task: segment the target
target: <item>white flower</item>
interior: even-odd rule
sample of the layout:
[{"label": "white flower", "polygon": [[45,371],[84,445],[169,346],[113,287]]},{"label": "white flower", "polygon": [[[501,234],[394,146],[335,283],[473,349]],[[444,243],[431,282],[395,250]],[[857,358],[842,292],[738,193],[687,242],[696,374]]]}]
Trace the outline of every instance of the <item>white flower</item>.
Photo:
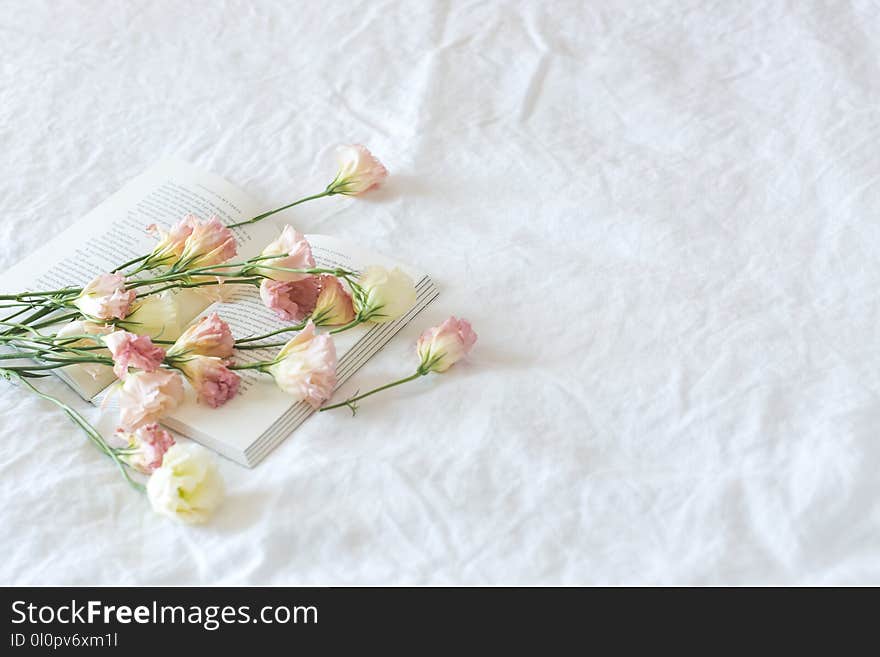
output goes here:
[{"label": "white flower", "polygon": [[357,299],[357,309],[361,317],[377,323],[384,323],[394,321],[412,308],[416,301],[416,292],[414,283],[411,277],[397,267],[390,271],[380,266],[371,266],[362,274],[358,282],[363,291],[363,297]]},{"label": "white flower", "polygon": [[175,295],[169,291],[160,293],[147,296],[141,301],[135,302],[130,313],[120,325],[130,332],[140,335],[145,335],[156,339],[175,340],[182,335],[178,317],[178,303]]},{"label": "white flower", "polygon": [[215,462],[207,450],[194,444],[174,444],[165,453],[161,465],[151,476],[147,484],[147,494],[153,510],[160,514],[191,524],[205,523],[224,497],[224,487]]}]

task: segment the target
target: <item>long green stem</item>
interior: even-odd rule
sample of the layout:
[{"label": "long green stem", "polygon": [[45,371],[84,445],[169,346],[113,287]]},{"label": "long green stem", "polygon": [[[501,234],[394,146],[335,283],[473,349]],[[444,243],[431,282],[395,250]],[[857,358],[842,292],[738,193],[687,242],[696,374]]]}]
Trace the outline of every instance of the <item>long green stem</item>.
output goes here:
[{"label": "long green stem", "polygon": [[256,216],[248,220],[230,225],[229,228],[239,227],[255,223],[272,215],[281,211],[291,208],[307,201],[333,195],[336,193],[325,189],[325,191],[311,196],[306,197],[294,202]]},{"label": "long green stem", "polygon": [[132,265],[137,264],[149,258],[151,254],[146,254],[139,257],[133,259],[117,267],[110,272],[115,273],[128,267]]},{"label": "long green stem", "polygon": [[307,322],[303,322],[299,324],[286,327],[260,335],[240,339],[235,341],[235,345],[237,348],[242,344],[262,340],[282,333],[301,330],[305,327]]},{"label": "long green stem", "polygon": [[356,402],[382,391],[391,388],[417,379],[427,373],[420,370],[412,375],[376,388],[368,392],[348,399],[339,403],[321,408],[321,412],[345,406],[351,409],[353,414],[356,412]]},{"label": "long green stem", "polygon": [[238,364],[229,365],[227,369],[234,370],[246,370],[251,369],[262,370],[266,367],[274,363],[274,361],[258,361],[258,362]]},{"label": "long green stem", "polygon": [[366,320],[358,316],[356,318],[347,324],[334,328],[329,331],[330,334],[337,334],[345,331],[357,326],[362,323]]},{"label": "long green stem", "polygon": [[0,367],[0,371],[5,371],[16,378],[37,395],[58,406],[82,429],[99,450],[112,459],[119,469],[125,479],[132,487],[141,492],[145,492],[145,487],[141,484],[132,479],[126,468],[114,450],[94,427],[78,412],[60,400],[48,394],[41,391],[28,381],[26,377],[15,371]]},{"label": "long green stem", "polygon": [[57,290],[34,292],[25,292],[13,295],[0,295],[0,300],[20,300],[29,297],[43,296],[66,295],[74,292],[78,294],[82,288],[67,287]]}]

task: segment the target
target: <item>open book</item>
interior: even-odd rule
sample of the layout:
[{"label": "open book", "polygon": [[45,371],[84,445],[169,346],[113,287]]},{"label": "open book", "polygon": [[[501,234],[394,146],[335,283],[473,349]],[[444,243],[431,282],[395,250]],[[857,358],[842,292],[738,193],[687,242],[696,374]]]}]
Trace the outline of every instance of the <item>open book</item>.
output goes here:
[{"label": "open book", "polygon": [[[149,223],[167,227],[191,212],[204,218],[215,214],[226,225],[249,219],[264,210],[257,201],[225,180],[178,160],[163,161],[132,181],[89,214],[5,273],[2,282],[3,292],[50,289],[86,283],[95,276],[151,251],[155,243],[144,231]],[[256,465],[314,411],[306,402],[293,403],[268,375],[242,369],[239,395],[216,410],[200,405],[188,385],[186,400],[161,423],[246,466]],[[401,268],[416,281],[417,302],[398,320],[385,324],[364,324],[334,336],[338,357],[338,388],[438,295],[431,278],[413,268],[329,236],[307,235],[318,267],[342,267],[357,272],[372,264]],[[230,286],[222,301],[198,288],[175,291],[175,314],[165,319],[171,338],[203,314],[215,311],[227,322],[236,338],[260,335],[289,325],[264,307],[254,286]],[[97,377],[81,366],[70,366],[53,371],[84,398],[92,401],[116,381],[110,368],[103,368]],[[233,229],[238,242],[237,263],[255,256],[279,234],[278,225],[269,220]],[[235,351],[236,363],[271,359],[278,349]],[[281,343],[295,334],[285,333],[270,341]]]}]

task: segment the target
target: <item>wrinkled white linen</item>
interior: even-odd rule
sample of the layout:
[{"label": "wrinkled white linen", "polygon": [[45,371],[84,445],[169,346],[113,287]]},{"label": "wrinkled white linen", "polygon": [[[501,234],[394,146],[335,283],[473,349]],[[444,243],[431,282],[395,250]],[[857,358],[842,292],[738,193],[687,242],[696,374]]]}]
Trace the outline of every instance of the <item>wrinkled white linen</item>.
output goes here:
[{"label": "wrinkled white linen", "polygon": [[[880,583],[880,349],[878,327],[880,164],[880,18],[869,3],[779,2],[512,3],[422,2],[8,3],[0,4],[0,268],[8,267],[161,157],[178,156],[225,176],[273,207],[323,188],[333,175],[330,147],[340,141],[365,142],[393,172],[386,188],[363,199],[321,199],[285,216],[304,232],[332,233],[414,263],[432,273],[441,297],[350,382],[343,395],[407,374],[415,367],[414,342],[420,330],[452,313],[469,318],[481,338],[469,363],[365,401],[355,419],[342,410],[314,417],[253,472],[222,461],[230,498],[212,525],[192,529],[156,516],[57,409],[22,390],[0,385],[0,582],[25,584],[588,583]],[[39,384],[72,400],[60,382]],[[76,402],[95,421],[101,412]]]}]

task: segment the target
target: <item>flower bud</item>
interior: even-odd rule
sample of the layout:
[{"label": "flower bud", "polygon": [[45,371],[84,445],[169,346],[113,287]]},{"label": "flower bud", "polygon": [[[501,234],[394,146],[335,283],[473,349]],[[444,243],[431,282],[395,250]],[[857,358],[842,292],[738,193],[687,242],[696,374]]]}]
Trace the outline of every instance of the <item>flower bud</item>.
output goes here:
[{"label": "flower bud", "polygon": [[417,344],[417,351],[421,360],[419,369],[423,372],[444,372],[469,352],[477,340],[477,336],[468,321],[458,319],[453,316],[446,320],[438,326],[428,329],[422,333]]},{"label": "flower bud", "polygon": [[358,283],[363,292],[362,298],[357,299],[358,305],[356,309],[361,317],[377,323],[384,323],[394,321],[412,308],[416,301],[416,292],[413,280],[398,267],[390,271],[380,266],[370,266],[360,277]]},{"label": "flower bud", "polygon": [[358,195],[378,186],[384,181],[388,174],[386,168],[370,152],[365,146],[358,144],[338,146],[336,153],[339,165],[339,169],[335,179],[327,188],[329,192],[348,195]]}]

